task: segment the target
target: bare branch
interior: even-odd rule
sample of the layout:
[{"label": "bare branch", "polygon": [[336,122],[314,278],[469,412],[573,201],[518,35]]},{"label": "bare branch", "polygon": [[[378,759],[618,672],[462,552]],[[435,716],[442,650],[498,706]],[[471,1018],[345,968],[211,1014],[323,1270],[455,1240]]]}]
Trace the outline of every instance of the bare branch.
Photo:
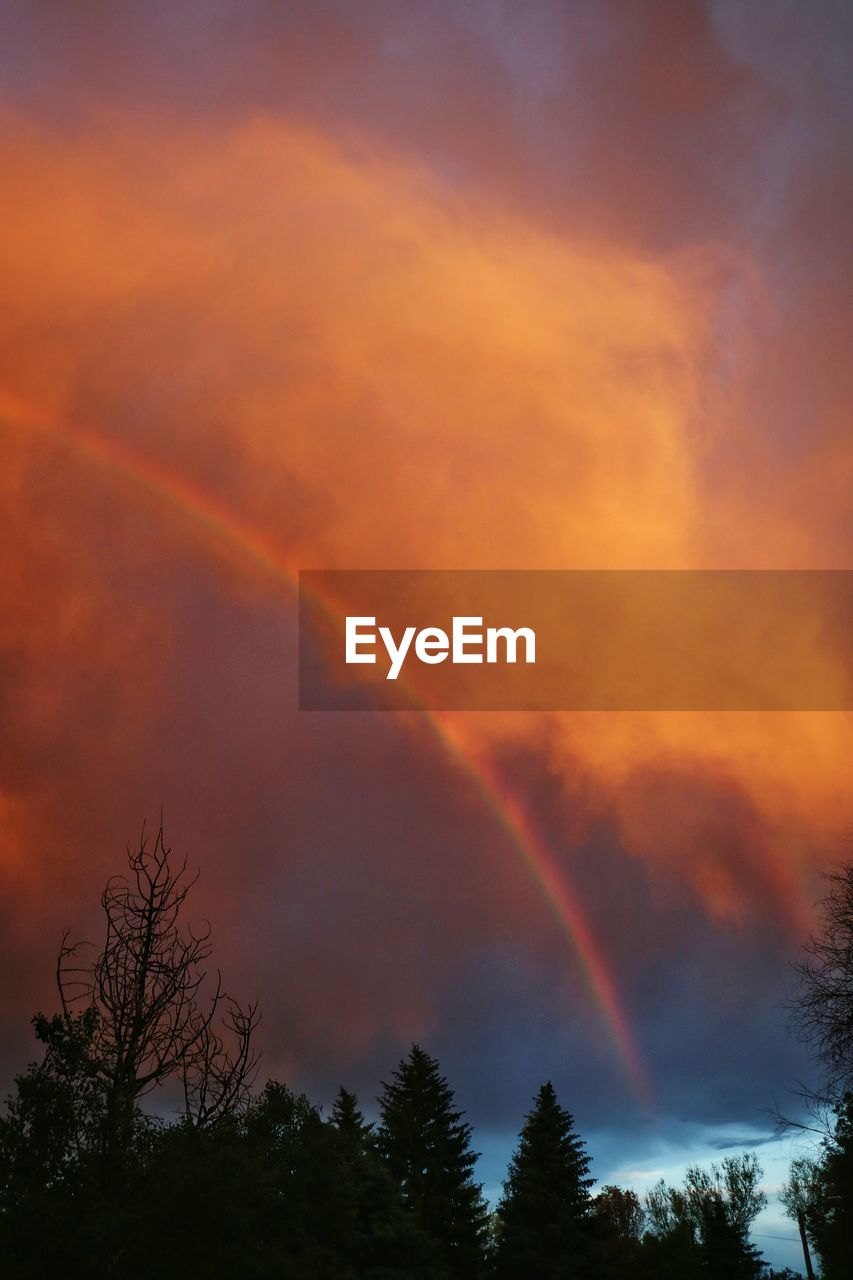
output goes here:
[{"label": "bare branch", "polygon": [[76,963],[81,943],[70,944],[64,933],[57,960],[56,978],[64,1019],[69,1020],[88,1007],[97,1017],[92,1053],[93,1067],[105,1085],[114,1141],[121,1144],[140,1097],[174,1078],[182,1082],[187,1116],[196,1126],[213,1123],[243,1105],[256,1073],[259,1058],[251,1043],[259,1018],[257,1005],[242,1006],[224,991],[220,974],[206,995],[207,965],[212,953],[210,926],[206,922],[195,929],[181,920],[187,898],[199,875],[189,870],[187,858],[177,863],[166,844],[162,821],[152,843],[143,827],[137,848],[127,847],[128,875],[111,877],[100,896],[106,926],[102,948],[90,965]]},{"label": "bare branch", "polygon": [[795,967],[799,977],[799,989],[789,1004],[793,1026],[800,1038],[814,1048],[825,1069],[826,1081],[822,1096],[830,1105],[853,1086],[853,863],[827,875],[828,892],[820,904],[823,926],[821,934],[811,937],[804,947],[805,959]]}]

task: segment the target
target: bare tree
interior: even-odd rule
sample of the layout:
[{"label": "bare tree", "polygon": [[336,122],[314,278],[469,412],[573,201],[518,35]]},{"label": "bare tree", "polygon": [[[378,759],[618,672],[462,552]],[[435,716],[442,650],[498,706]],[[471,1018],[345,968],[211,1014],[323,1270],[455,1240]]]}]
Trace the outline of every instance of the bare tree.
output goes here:
[{"label": "bare tree", "polygon": [[826,1071],[826,1100],[835,1101],[853,1088],[853,863],[825,876],[830,890],[820,904],[822,915],[822,931],[805,944],[805,958],[798,966],[799,990],[791,1002],[792,1020],[800,1037],[814,1048]]},{"label": "bare tree", "polygon": [[[198,1127],[208,1126],[239,1109],[246,1101],[257,1071],[259,1054],[253,1049],[252,1038],[258,1019],[257,1004],[244,1007],[222,992],[219,981],[207,1011],[198,1015],[195,1026],[196,1037],[193,1050],[182,1059],[181,1072],[186,1116]],[[219,1007],[222,1015],[217,1029],[213,1015]]]},{"label": "bare tree", "polygon": [[257,1003],[243,1007],[225,992],[219,973],[208,987],[206,966],[212,955],[209,925],[197,930],[183,922],[182,913],[198,874],[189,873],[187,859],[175,864],[165,843],[162,822],[152,843],[143,830],[137,848],[127,847],[128,874],[109,879],[101,898],[106,925],[103,947],[90,965],[81,964],[78,958],[85,943],[69,943],[66,933],[57,960],[56,977],[64,1018],[69,1024],[82,1008],[91,1010],[95,1023],[90,1068],[103,1086],[106,1112],[105,1143],[113,1151],[121,1151],[132,1128],[139,1098],[174,1079],[182,1086],[187,1118],[192,1125],[210,1125],[241,1105],[256,1074],[258,1058],[251,1041],[259,1019]]}]

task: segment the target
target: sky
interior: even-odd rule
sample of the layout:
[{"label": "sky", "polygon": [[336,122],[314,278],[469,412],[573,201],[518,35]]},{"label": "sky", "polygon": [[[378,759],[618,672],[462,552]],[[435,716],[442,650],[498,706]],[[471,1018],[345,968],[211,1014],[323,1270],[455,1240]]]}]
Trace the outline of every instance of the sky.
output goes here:
[{"label": "sky", "polygon": [[[656,1171],[755,1146],[772,1189],[782,1182],[791,1139],[773,1144],[770,1114],[815,1067],[785,1027],[792,964],[814,924],[821,873],[850,855],[849,714],[308,713],[297,710],[296,574],[302,568],[849,568],[851,366],[844,327],[850,290],[851,10],[842,3],[559,2],[292,3],[249,0],[77,4],[0,2],[0,596],[4,602],[0,654],[0,954],[7,974],[0,1003],[3,1081],[33,1055],[28,1017],[52,1004],[53,955],[64,927],[95,937],[99,889],[141,827],[164,810],[168,841],[202,870],[193,909],[212,920],[217,958],[233,990],[261,1000],[264,1069],[326,1105],[343,1081],[366,1105],[413,1039],[437,1055],[476,1129],[483,1179],[493,1192],[532,1094],[549,1077],[589,1143],[597,1177],[643,1187]],[[787,1242],[759,1238],[769,1259],[797,1262]],[[794,1234],[772,1205],[762,1236]]]}]

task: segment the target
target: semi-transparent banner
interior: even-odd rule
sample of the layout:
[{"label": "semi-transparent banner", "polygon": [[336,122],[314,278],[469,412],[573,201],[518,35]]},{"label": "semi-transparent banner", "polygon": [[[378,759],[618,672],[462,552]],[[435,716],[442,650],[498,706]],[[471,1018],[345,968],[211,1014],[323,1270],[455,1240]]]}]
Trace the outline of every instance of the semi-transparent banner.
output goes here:
[{"label": "semi-transparent banner", "polygon": [[300,707],[306,710],[404,709],[487,710],[671,710],[838,711],[852,708],[853,572],[844,570],[755,571],[313,571],[300,573]]}]

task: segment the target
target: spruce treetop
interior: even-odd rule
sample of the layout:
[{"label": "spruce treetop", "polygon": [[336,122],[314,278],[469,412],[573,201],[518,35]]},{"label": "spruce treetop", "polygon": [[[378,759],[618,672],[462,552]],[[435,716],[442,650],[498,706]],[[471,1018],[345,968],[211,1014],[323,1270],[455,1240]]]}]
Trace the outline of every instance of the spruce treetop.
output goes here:
[{"label": "spruce treetop", "polygon": [[434,1244],[436,1265],[445,1275],[469,1280],[482,1272],[489,1215],[479,1185],[474,1181],[473,1170],[478,1156],[470,1148],[471,1128],[455,1104],[453,1092],[441,1072],[437,1061],[415,1044],[394,1072],[379,1098],[381,1121],[376,1136],[377,1147],[417,1223]]},{"label": "spruce treetop", "polygon": [[369,1143],[374,1126],[366,1120],[358,1105],[357,1096],[341,1085],[335,1100],[328,1122],[339,1132],[342,1137],[360,1150],[365,1149]]},{"label": "spruce treetop", "polygon": [[502,1199],[498,1206],[498,1275],[515,1280],[534,1280],[574,1274],[574,1268],[588,1249],[592,1223],[590,1189],[594,1181],[589,1175],[590,1160],[580,1137],[575,1133],[572,1115],[560,1105],[550,1080],[540,1087],[521,1130],[517,1147],[509,1163]]}]

